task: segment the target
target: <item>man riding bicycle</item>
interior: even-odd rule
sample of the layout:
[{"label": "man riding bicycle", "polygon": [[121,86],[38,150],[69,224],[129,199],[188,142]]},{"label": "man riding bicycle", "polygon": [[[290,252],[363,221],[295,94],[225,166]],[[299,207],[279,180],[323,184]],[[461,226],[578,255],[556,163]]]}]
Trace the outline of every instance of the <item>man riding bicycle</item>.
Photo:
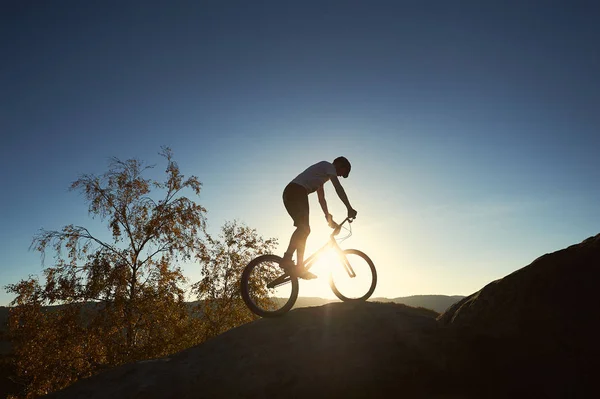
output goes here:
[{"label": "man riding bicycle", "polygon": [[[306,279],[312,279],[318,277],[303,268],[303,263],[306,241],[310,233],[309,218],[309,209],[308,194],[316,191],[322,209],[329,226],[334,229],[337,225],[328,210],[323,187],[324,183],[330,180],[342,202],[346,205],[349,218],[356,218],[357,212],[350,205],[345,191],[339,181],[338,176],[348,177],[351,167],[350,162],[344,157],[338,157],[333,162],[321,161],[309,167],[289,183],[283,191],[283,200],[286,210],[293,219],[296,229],[292,235],[288,248],[284,255],[281,265],[289,274]],[[291,259],[296,251],[297,265]]]}]

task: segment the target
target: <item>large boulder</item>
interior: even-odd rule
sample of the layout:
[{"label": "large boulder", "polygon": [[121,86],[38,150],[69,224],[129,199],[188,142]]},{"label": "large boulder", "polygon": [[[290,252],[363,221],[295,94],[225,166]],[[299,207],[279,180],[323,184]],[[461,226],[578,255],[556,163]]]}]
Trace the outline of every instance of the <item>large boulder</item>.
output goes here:
[{"label": "large boulder", "polygon": [[438,318],[442,324],[471,328],[479,332],[496,336],[530,333],[532,331],[576,337],[582,334],[586,335],[593,332],[589,327],[597,326],[598,317],[594,314],[600,303],[600,298],[597,291],[600,286],[600,234],[581,243],[553,253],[541,256],[529,265],[503,278],[490,283],[479,291],[455,303]]},{"label": "large boulder", "polygon": [[577,397],[590,388],[598,393],[594,380],[600,365],[599,317],[597,312],[600,304],[598,293],[600,285],[600,234],[565,249],[542,256],[529,265],[487,285],[482,289],[456,303],[437,319],[443,327],[445,352],[452,370],[456,370],[456,379],[477,377],[472,380],[490,394],[498,391],[517,396],[532,395],[536,397]]}]

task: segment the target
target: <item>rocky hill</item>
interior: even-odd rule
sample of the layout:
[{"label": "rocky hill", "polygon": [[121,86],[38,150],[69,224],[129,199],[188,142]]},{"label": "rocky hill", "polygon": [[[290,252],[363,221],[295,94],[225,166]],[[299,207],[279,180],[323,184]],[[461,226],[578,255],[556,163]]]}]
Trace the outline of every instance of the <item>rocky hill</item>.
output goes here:
[{"label": "rocky hill", "polygon": [[597,290],[600,283],[600,234],[577,244],[556,252],[542,256],[529,265],[487,285],[482,289],[458,302],[438,318],[443,331],[446,344],[452,344],[454,369],[461,370],[464,376],[473,373],[482,387],[501,382],[513,394],[529,393],[533,397],[600,397],[600,390],[594,380],[600,367],[600,342],[598,335],[600,320],[597,314],[598,302]]},{"label": "rocky hill", "polygon": [[579,244],[534,260],[532,264],[488,285],[478,292],[458,302],[436,320],[436,312],[390,303],[334,303],[323,306],[297,309],[279,319],[262,319],[234,329],[203,344],[167,358],[126,365],[77,383],[49,398],[163,398],[370,397],[439,398],[577,398],[598,397],[596,373],[600,366],[596,288],[600,277],[600,234]]}]

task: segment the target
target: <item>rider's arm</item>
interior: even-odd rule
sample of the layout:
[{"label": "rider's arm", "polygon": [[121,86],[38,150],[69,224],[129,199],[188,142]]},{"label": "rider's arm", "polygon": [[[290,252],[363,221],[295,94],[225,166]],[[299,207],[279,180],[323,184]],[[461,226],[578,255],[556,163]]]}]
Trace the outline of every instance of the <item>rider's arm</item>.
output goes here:
[{"label": "rider's arm", "polygon": [[337,176],[332,176],[330,179],[340,199],[346,206],[348,210],[353,209],[350,204],[344,189],[341,185]]},{"label": "rider's arm", "polygon": [[326,200],[325,199],[325,195],[324,190],[322,185],[316,189],[317,192],[318,200],[325,215],[326,219],[330,220],[329,219],[329,214]]}]

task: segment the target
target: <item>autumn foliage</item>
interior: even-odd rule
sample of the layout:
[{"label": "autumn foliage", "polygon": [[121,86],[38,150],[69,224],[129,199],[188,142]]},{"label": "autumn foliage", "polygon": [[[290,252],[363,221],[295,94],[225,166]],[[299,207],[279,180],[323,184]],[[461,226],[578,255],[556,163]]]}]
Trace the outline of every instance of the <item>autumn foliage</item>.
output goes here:
[{"label": "autumn foliage", "polygon": [[[108,171],[101,175],[81,175],[70,188],[83,194],[91,217],[100,219],[108,230],[96,235],[83,226],[67,225],[60,230],[41,230],[33,239],[32,248],[44,255],[53,254],[52,265],[43,269],[43,279],[33,276],[5,288],[17,297],[11,304],[9,331],[13,346],[17,378],[24,387],[22,397],[32,398],[63,388],[78,380],[119,364],[164,356],[191,346],[254,318],[244,305],[239,295],[239,280],[243,267],[253,257],[272,250],[276,243],[274,239],[264,239],[254,230],[238,222],[226,223],[217,239],[206,232],[206,209],[185,195],[200,196],[201,184],[197,177],[184,178],[169,148],[164,148],[160,153],[166,162],[166,179],[161,182],[143,176],[151,167],[136,159],[124,161],[112,159]],[[191,285],[181,270],[181,262],[195,262],[202,271],[202,280]],[[193,308],[185,300],[189,288],[200,299]]]},{"label": "autumn foliage", "polygon": [[193,285],[193,291],[200,300],[199,309],[203,315],[200,319],[202,325],[200,329],[203,340],[212,337],[241,324],[251,321],[255,316],[249,312],[241,296],[240,287],[242,273],[245,266],[256,256],[272,252],[277,243],[275,239],[262,239],[255,230],[235,222],[229,222],[222,227],[220,236],[216,239],[208,236],[207,243],[202,260],[202,279]]}]

